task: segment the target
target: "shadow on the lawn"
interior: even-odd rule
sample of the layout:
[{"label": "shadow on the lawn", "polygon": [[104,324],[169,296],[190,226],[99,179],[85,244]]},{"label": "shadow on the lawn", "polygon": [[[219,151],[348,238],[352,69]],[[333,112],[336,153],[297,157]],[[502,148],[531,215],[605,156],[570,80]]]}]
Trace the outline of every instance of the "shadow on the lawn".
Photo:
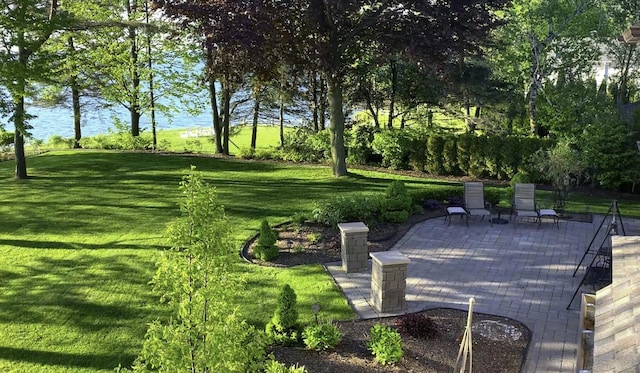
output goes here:
[{"label": "shadow on the lawn", "polygon": [[114,370],[114,362],[123,362],[122,365],[127,366],[131,364],[136,357],[132,355],[100,354],[78,354],[35,350],[6,347],[0,347],[0,359],[12,361],[22,361],[49,366],[54,365],[68,367],[70,366],[82,368],[88,368],[104,370]]}]

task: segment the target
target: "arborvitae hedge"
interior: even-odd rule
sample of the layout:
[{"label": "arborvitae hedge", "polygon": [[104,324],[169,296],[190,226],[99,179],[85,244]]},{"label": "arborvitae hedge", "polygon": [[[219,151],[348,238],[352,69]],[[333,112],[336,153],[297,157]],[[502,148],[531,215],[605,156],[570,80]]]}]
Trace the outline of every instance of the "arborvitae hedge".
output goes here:
[{"label": "arborvitae hedge", "polygon": [[548,148],[553,145],[553,141],[546,139],[518,137],[514,136],[479,136],[471,134],[451,135],[415,133],[408,131],[399,131],[385,131],[375,135],[374,149],[382,158],[382,165],[394,168],[408,168],[436,175],[469,176],[476,178],[491,178],[507,180],[521,170],[524,162],[537,150],[541,148]]},{"label": "arborvitae hedge", "polygon": [[[475,178],[493,178],[503,180],[508,180],[519,171],[523,171],[523,163],[538,149],[547,149],[553,145],[553,140],[513,136],[480,136],[468,133],[456,135],[430,133],[424,130],[402,129],[381,130],[370,126],[356,126],[349,130],[346,135],[348,162],[356,164],[369,164],[398,169],[411,169],[430,173],[435,175],[458,176],[469,176]],[[317,134],[303,130],[287,135],[284,148],[280,152],[282,159],[300,161],[329,161],[329,138],[326,130]]]}]

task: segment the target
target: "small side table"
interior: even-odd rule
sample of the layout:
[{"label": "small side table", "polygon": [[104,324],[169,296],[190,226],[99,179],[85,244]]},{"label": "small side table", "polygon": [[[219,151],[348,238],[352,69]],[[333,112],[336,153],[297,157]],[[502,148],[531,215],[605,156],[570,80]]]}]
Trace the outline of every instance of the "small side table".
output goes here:
[{"label": "small side table", "polygon": [[555,210],[551,209],[540,209],[538,212],[538,219],[539,225],[541,225],[542,219],[553,219],[553,220],[559,230],[559,219],[558,215]]},{"label": "small side table", "polygon": [[467,212],[464,208],[460,207],[447,207],[446,212],[447,210],[447,214],[445,217],[445,221],[449,220],[448,221],[448,226],[450,226],[451,222],[451,217],[455,215],[456,216],[464,217],[465,219],[465,223],[468,227],[468,216]]}]

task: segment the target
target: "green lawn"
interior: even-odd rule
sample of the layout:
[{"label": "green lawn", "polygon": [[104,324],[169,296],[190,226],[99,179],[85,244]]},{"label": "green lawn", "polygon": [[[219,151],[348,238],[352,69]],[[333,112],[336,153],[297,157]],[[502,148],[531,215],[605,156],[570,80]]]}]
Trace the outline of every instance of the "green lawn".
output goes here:
[{"label": "green lawn", "polygon": [[[180,153],[200,153],[211,154],[215,152],[215,144],[212,138],[207,136],[182,138],[181,133],[188,131],[186,129],[157,130],[157,139],[159,148],[165,151]],[[280,146],[280,131],[279,126],[259,125],[257,132],[256,149],[271,149]],[[235,131],[230,139],[229,149],[231,154],[237,154],[240,149],[246,148],[250,148],[252,130],[251,126],[239,126],[234,128]],[[72,146],[70,142],[52,143],[51,139],[47,139],[46,143],[39,145],[38,150],[45,151],[68,149]],[[152,135],[150,130],[143,131],[141,136],[151,141]],[[33,153],[33,147],[27,142],[27,153]],[[285,127],[284,132],[286,133],[294,129],[291,127]],[[196,127],[188,129],[193,131]]]},{"label": "green lawn", "polygon": [[[350,176],[337,179],[332,177],[330,168],[323,166],[305,166],[266,162],[238,161],[205,157],[95,151],[59,151],[28,158],[30,180],[18,181],[13,178],[14,162],[0,162],[0,320],[0,372],[83,372],[110,371],[119,364],[129,365],[140,349],[148,321],[167,315],[147,285],[154,273],[159,250],[166,248],[164,229],[178,214],[177,204],[180,198],[178,184],[184,172],[193,164],[216,189],[226,208],[238,245],[258,230],[261,220],[266,219],[273,224],[285,221],[296,212],[310,212],[316,202],[341,194],[384,191],[392,179],[404,179],[410,189],[433,188],[451,183],[353,169]],[[245,275],[246,291],[236,295],[241,314],[250,322],[261,327],[267,322],[273,311],[278,288],[288,282],[298,293],[301,322],[313,320],[311,304],[321,304],[321,317],[336,320],[353,318],[354,314],[322,266],[302,266],[289,269],[266,268],[240,263],[240,270]],[[640,216],[640,204],[636,201],[621,201],[620,208],[625,215]],[[592,212],[607,211],[610,200],[588,199]],[[578,200],[577,205],[581,209],[584,201]]]},{"label": "green lawn", "polygon": [[[148,284],[154,272],[158,251],[166,247],[164,232],[168,223],[178,215],[179,192],[177,187],[183,173],[193,164],[217,190],[229,216],[238,245],[257,230],[262,219],[268,219],[273,224],[284,221],[298,211],[311,211],[315,202],[343,193],[383,191],[394,176],[357,170],[351,177],[334,179],[328,167],[225,160],[211,158],[131,153],[80,151],[59,151],[28,158],[30,180],[16,181],[13,177],[14,162],[0,162],[0,214],[3,218],[0,230],[0,371],[30,372],[35,371],[85,372],[110,371],[119,364],[128,365],[140,349],[147,322],[164,315]],[[336,320],[355,317],[344,298],[321,266],[306,266],[285,270],[240,264],[246,276],[247,290],[238,296],[241,311],[248,321],[260,326],[266,323],[272,314],[278,287],[289,282],[299,294],[301,321],[307,322],[313,319],[311,304],[318,302],[322,308],[320,316]],[[433,187],[424,180],[409,180],[409,187]]]},{"label": "green lawn", "polygon": [[[162,130],[157,133],[158,143],[162,145],[163,140],[168,145],[167,150],[175,152],[182,152],[189,151],[207,153],[213,153],[215,150],[215,143],[209,138],[204,137],[192,138],[181,138],[180,133],[186,130]],[[279,146],[280,142],[279,131],[279,126],[270,126],[262,125],[258,127],[256,145],[256,149],[266,149]],[[251,143],[251,136],[252,128],[249,126],[238,127],[238,133],[231,137],[230,142],[230,153],[235,154],[242,148],[249,148]],[[146,133],[143,135],[151,138],[151,133]],[[292,128],[286,127],[285,132],[289,132]]]}]

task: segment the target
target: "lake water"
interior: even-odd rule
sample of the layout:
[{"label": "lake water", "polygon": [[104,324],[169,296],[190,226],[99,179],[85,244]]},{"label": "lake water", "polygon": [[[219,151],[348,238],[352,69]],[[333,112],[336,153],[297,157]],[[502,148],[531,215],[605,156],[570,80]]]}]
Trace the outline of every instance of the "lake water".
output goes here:
[{"label": "lake water", "polygon": [[[74,137],[73,114],[72,109],[59,107],[46,108],[31,106],[26,109],[28,114],[38,116],[30,120],[32,137],[38,139],[46,141],[53,135],[57,135],[67,138]],[[95,109],[82,111],[82,137],[88,137],[108,133],[109,129],[115,132],[114,117],[127,124],[131,123],[129,113],[124,109],[117,110],[109,109]],[[170,129],[181,129],[212,126],[212,115],[210,110],[198,115],[193,115],[186,111],[174,114],[171,118],[161,113],[156,112],[156,126],[157,130]],[[232,116],[232,124],[251,123],[250,106],[240,110],[241,114]],[[273,124],[278,123],[274,112],[262,112],[259,120],[261,124],[269,123]],[[151,131],[151,123],[149,114],[145,113],[141,118],[140,127],[145,131]],[[301,119],[293,116],[285,116],[285,124],[289,126],[301,124]],[[15,130],[13,124],[2,121],[6,130],[11,131]]]},{"label": "lake water", "polygon": [[[58,135],[64,137],[74,137],[73,112],[71,108],[48,108],[30,107],[26,110],[31,116],[36,114],[37,118],[31,119],[29,124],[33,127],[30,131],[33,137],[45,141],[53,135]],[[129,113],[125,110],[98,109],[83,112],[82,125],[82,136],[87,137],[106,133],[110,130],[115,130],[114,124],[114,118],[118,118],[125,123],[130,123]],[[177,129],[199,127],[209,127],[213,125],[210,112],[195,116],[186,113],[176,114],[171,118],[156,112],[156,129]],[[141,128],[151,131],[151,123],[148,115],[144,115],[141,119]],[[9,131],[14,131],[14,126],[10,123],[6,123],[5,128]]]}]

